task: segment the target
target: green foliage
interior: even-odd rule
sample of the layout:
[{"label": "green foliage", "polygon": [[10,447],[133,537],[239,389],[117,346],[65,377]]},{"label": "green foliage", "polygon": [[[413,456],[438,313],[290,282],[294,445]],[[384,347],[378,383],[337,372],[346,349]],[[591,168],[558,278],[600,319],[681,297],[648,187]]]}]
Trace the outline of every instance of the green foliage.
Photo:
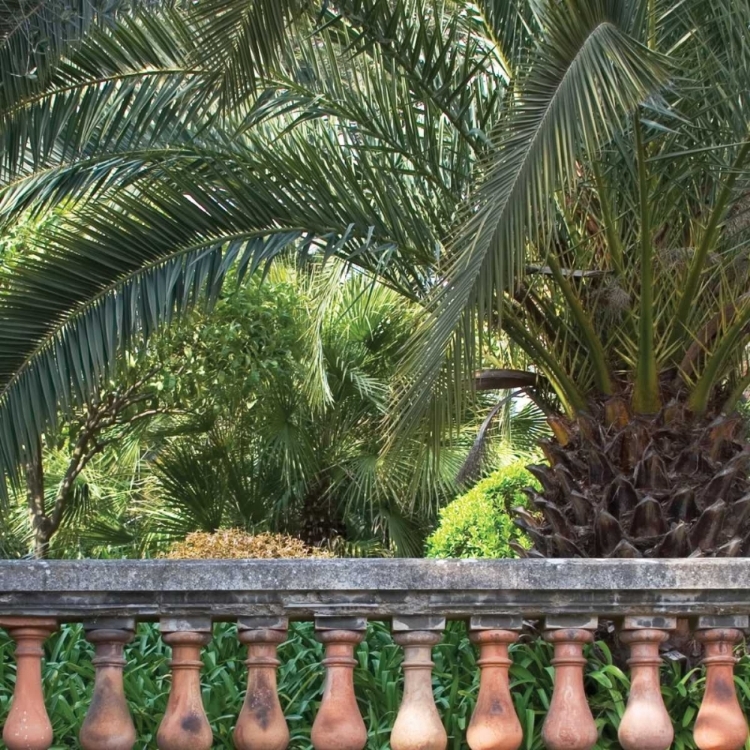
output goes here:
[{"label": "green foliage", "polygon": [[303,353],[300,340],[306,327],[305,308],[307,302],[304,285],[297,282],[295,275],[286,269],[280,268],[262,283],[258,277],[229,287],[210,310],[196,310],[178,325],[155,339],[146,357],[146,367],[152,364],[159,367],[160,379],[158,385],[161,401],[212,419],[230,413],[234,419],[240,418],[255,406],[259,385],[288,378]]},{"label": "green foliage", "polygon": [[[83,639],[81,626],[65,626],[47,641],[44,676],[46,702],[55,732],[54,750],[78,747],[77,734],[88,707],[93,686],[92,647]],[[369,731],[368,750],[388,750],[389,734],[398,710],[403,685],[402,650],[393,643],[386,624],[371,623],[366,641],[358,648],[355,687],[359,706]],[[292,733],[291,750],[310,750],[310,731],[323,691],[322,645],[315,640],[312,623],[293,624],[289,639],[280,646],[279,696]],[[475,651],[461,623],[450,623],[442,643],[435,648],[433,685],[436,702],[449,736],[449,750],[466,750],[465,732],[477,698],[478,676]],[[126,652],[125,689],[138,734],[137,749],[153,747],[159,721],[165,709],[170,684],[168,664],[170,649],[162,642],[156,626],[143,624]],[[203,652],[202,690],[205,707],[214,732],[214,748],[232,750],[231,733],[244,698],[245,682],[244,654],[232,625],[216,625],[213,640]],[[523,750],[542,750],[541,729],[552,695],[551,647],[540,641],[512,646],[511,688],[515,706],[525,732]],[[598,750],[618,750],[617,728],[625,707],[630,685],[629,676],[614,664],[606,644],[599,642],[587,650],[586,692],[600,732]],[[688,670],[679,662],[668,662],[662,669],[662,690],[667,708],[675,727],[675,750],[693,749],[692,728],[702,695],[704,680],[700,670]],[[0,725],[5,721],[15,678],[12,642],[3,634],[0,638]],[[744,653],[737,667],[735,679],[741,704],[750,707],[750,660]]]},{"label": "green foliage", "polygon": [[[111,370],[120,353],[203,297],[214,299],[233,265],[250,272],[264,268],[284,250],[300,259],[337,256],[429,309],[433,347],[409,349],[419,361],[400,407],[408,412],[430,403],[450,343],[458,335],[465,340],[452,359],[466,371],[479,323],[495,327],[504,295],[523,266],[525,241],[543,232],[544,205],[561,178],[576,176],[581,144],[596,146],[621,129],[624,114],[665,80],[665,60],[644,46],[642,16],[660,11],[637,0],[576,0],[561,10],[553,3],[519,2],[517,12],[488,3],[358,0],[341,4],[231,0],[163,9],[160,3],[92,30],[49,62],[39,80],[17,80],[0,104],[5,159],[0,160],[0,227],[30,205],[40,211],[68,200],[74,204],[62,227],[45,236],[19,265],[0,311],[0,475],[18,476],[39,435],[63,409],[84,399]],[[447,408],[438,402],[429,429],[441,439]],[[563,337],[568,347],[582,338],[577,331]],[[462,411],[466,401],[459,393],[450,405]],[[253,90],[262,69],[262,92]]]},{"label": "green foliage", "polygon": [[[436,455],[419,440],[405,441],[386,452],[383,427],[398,361],[413,325],[417,307],[390,289],[331,259],[325,266],[309,263],[304,270],[277,262],[262,279],[257,275],[226,287],[211,308],[198,308],[133,351],[107,388],[114,390],[142,381],[136,403],[117,425],[93,438],[103,446],[74,480],[61,527],[48,548],[51,557],[111,555],[117,548],[123,556],[153,555],[190,532],[235,527],[255,533],[268,530],[303,535],[311,544],[336,534],[337,554],[420,554],[425,533],[434,525],[438,509],[457,493],[454,480],[470,448],[482,412],[470,414],[462,431]],[[45,437],[43,457],[47,508],[53,505],[87,415],[83,409]],[[528,447],[539,433],[539,414],[525,409],[495,420],[488,430],[494,440],[478,462],[493,467],[510,444]],[[28,551],[29,519],[24,487],[0,519],[8,527],[4,553],[14,558]],[[310,518],[319,528],[308,536]]]},{"label": "green foliage", "polygon": [[[6,476],[18,480],[61,411],[70,416],[110,377],[121,356],[201,301],[215,302],[226,279],[266,271],[281,254],[294,255],[301,269],[333,257],[416,305],[394,393],[385,393],[359,345],[311,346],[313,369],[261,405],[277,419],[265,423],[277,461],[260,468],[260,455],[221,434],[172,458],[165,479],[187,464],[216,467],[213,476],[192,476],[195,498],[220,493],[235,510],[250,493],[235,477],[282,471],[274,513],[331,498],[348,508],[363,498],[371,517],[359,526],[385,529],[404,551],[418,546],[407,510],[420,503],[434,515],[442,493],[430,491],[447,477],[434,469],[446,432],[466,417],[471,381],[500,329],[514,345],[498,366],[534,370],[533,397],[549,414],[596,414],[600,397],[618,393],[638,412],[651,413],[676,398],[702,418],[732,408],[749,383],[750,302],[747,293],[748,78],[750,74],[750,5],[732,0],[579,0],[507,3],[358,0],[325,3],[228,1],[169,6],[150,4],[79,33],[57,29],[48,59],[40,47],[32,66],[18,34],[0,49],[10,66],[0,72],[0,232],[30,209],[38,216],[55,207],[65,208],[63,220],[22,252],[0,290],[0,490]],[[332,450],[332,437],[348,435],[343,406],[387,434],[386,445],[411,440],[405,459],[384,467],[381,453],[358,434],[343,451]],[[316,446],[303,441],[315,410],[324,416]],[[312,485],[309,455],[319,449],[325,481]],[[216,369],[215,385],[234,367],[242,372],[242,351]],[[215,525],[213,512],[200,522]]]},{"label": "green foliage", "polygon": [[277,264],[262,282],[257,277],[225,295],[210,315],[202,315],[165,340],[162,370],[165,381],[160,398],[209,425],[203,433],[171,440],[157,456],[156,470],[164,496],[162,506],[148,511],[154,524],[175,538],[194,530],[212,531],[228,525],[253,530],[273,529],[299,534],[315,544],[338,534],[350,541],[372,541],[386,551],[393,545],[401,553],[417,554],[421,543],[420,530],[453,490],[452,476],[468,445],[446,449],[441,471],[434,469],[431,455],[414,441],[383,457],[382,425],[398,354],[408,337],[414,308],[390,290],[332,262],[325,268],[308,268],[305,274]]},{"label": "green foliage", "polygon": [[429,557],[476,558],[505,558],[517,556],[510,546],[511,541],[527,547],[528,541],[524,533],[512,522],[511,508],[526,505],[526,497],[522,491],[526,486],[538,487],[538,483],[524,467],[528,460],[519,460],[494,472],[440,511],[440,521],[437,528],[426,541],[426,552]]}]

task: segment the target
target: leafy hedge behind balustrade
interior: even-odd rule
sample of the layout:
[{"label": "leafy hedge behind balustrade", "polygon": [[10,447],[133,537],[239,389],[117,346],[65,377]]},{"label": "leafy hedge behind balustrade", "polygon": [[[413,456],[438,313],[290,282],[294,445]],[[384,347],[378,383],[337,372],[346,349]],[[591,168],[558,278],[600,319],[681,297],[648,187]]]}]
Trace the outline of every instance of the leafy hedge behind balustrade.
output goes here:
[{"label": "leafy hedge behind balustrade", "polygon": [[528,505],[524,488],[540,489],[539,483],[525,467],[533,458],[529,455],[495,471],[440,510],[438,526],[425,542],[426,556],[440,558],[508,558],[517,556],[510,545],[513,541],[521,547],[530,547],[528,536],[513,522],[513,507]]},{"label": "leafy hedge behind balustrade", "polygon": [[[55,729],[55,748],[78,748],[77,734],[89,703],[93,683],[92,648],[83,638],[80,626],[65,626],[47,642],[47,657],[44,672],[46,703]],[[402,684],[401,649],[393,644],[387,625],[372,623],[365,642],[359,647],[355,683],[360,707],[369,729],[368,750],[387,750],[390,730],[398,709]],[[315,639],[311,622],[292,625],[289,640],[280,647],[279,691],[292,736],[291,750],[310,749],[310,729],[321,697],[323,681],[322,647]],[[476,699],[478,680],[475,650],[462,623],[450,623],[442,644],[434,649],[434,694],[450,738],[449,750],[466,749],[465,732]],[[161,640],[155,625],[140,625],[134,642],[127,648],[128,665],[125,675],[126,692],[138,733],[137,748],[154,748],[158,723],[165,708],[169,686],[169,648]],[[203,692],[205,706],[215,734],[214,748],[233,748],[231,733],[243,699],[245,678],[244,653],[232,625],[215,626],[213,642],[204,650]],[[553,687],[549,645],[538,641],[513,646],[512,691],[525,734],[523,750],[542,748],[540,732]],[[600,642],[590,649],[586,684],[592,709],[600,729],[598,748],[619,748],[615,733],[625,706],[630,679],[614,664],[606,646]],[[667,707],[676,727],[675,750],[693,748],[691,732],[702,694],[703,680],[700,670],[687,671],[681,663],[667,662],[663,669],[663,690]],[[0,640],[0,721],[4,721],[9,707],[15,674],[12,644],[4,634]],[[747,711],[750,706],[750,660],[744,654],[736,672],[740,700]]]}]

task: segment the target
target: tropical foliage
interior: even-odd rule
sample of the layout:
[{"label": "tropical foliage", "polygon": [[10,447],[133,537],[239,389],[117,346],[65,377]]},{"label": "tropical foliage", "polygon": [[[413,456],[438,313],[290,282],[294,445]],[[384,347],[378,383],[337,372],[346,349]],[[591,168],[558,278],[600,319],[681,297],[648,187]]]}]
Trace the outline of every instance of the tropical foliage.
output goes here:
[{"label": "tropical foliage", "polygon": [[[91,403],[45,435],[41,462],[36,467],[41,494],[49,508],[60,508],[60,524],[44,543],[49,556],[151,555],[193,531],[212,533],[229,526],[251,532],[282,531],[303,537],[309,544],[334,546],[339,554],[419,554],[424,534],[435,522],[437,510],[456,493],[455,475],[467,455],[476,422],[469,421],[437,461],[429,446],[414,440],[385,455],[381,425],[389,400],[400,349],[408,339],[416,310],[394,292],[356,276],[341,275],[344,267],[308,268],[303,274],[280,263],[261,281],[258,277],[228,289],[210,310],[198,309],[130,354],[100,401],[104,406],[128,393],[130,407],[117,410],[111,424],[90,421],[100,411]],[[511,420],[498,418],[490,430],[503,438],[483,458],[493,465],[510,446],[531,444],[540,419],[527,407]],[[18,556],[29,548],[28,489],[15,493],[4,517],[5,555]],[[79,455],[83,435],[92,446],[83,465]]]},{"label": "tropical foliage", "polygon": [[[77,735],[90,701],[94,675],[91,646],[83,640],[80,626],[65,626],[47,642],[44,678],[47,706],[53,725],[57,748],[78,747]],[[386,750],[389,746],[389,734],[399,706],[402,688],[401,649],[394,644],[385,624],[373,623],[357,653],[358,665],[354,673],[356,695],[368,730],[368,750]],[[296,750],[310,749],[310,731],[323,691],[322,645],[315,639],[312,623],[293,623],[288,641],[280,646],[279,695],[292,734],[290,747]],[[462,625],[452,622],[434,653],[434,692],[438,709],[448,732],[450,750],[465,750],[466,729],[477,695],[479,671],[474,650]],[[143,624],[126,652],[125,691],[137,730],[139,748],[153,746],[159,720],[165,710],[169,686],[169,648],[162,642],[156,626]],[[214,734],[214,747],[233,749],[231,733],[244,698],[244,658],[233,625],[216,625],[212,642],[203,651],[202,697]],[[524,732],[523,750],[541,750],[541,730],[552,692],[551,648],[541,643],[512,645],[511,689]],[[600,732],[597,748],[616,750],[620,747],[615,735],[630,691],[629,675],[614,664],[606,644],[599,642],[589,649],[586,684],[588,698]],[[692,725],[702,698],[704,679],[699,670],[687,670],[681,662],[671,661],[664,668],[662,692],[669,715],[675,719],[675,750],[693,750]],[[14,679],[13,643],[4,635],[0,641],[0,723],[8,710]],[[750,703],[750,662],[744,654],[736,668],[737,693],[745,710]]]},{"label": "tropical foliage", "polygon": [[[453,490],[452,479],[467,448],[454,447],[455,457],[450,461],[449,448],[438,475],[429,450],[415,440],[387,458],[382,457],[383,436],[379,426],[386,411],[397,354],[407,339],[414,313],[397,294],[380,285],[367,283],[357,276],[331,282],[334,265],[319,278],[314,274],[305,281],[306,291],[272,274],[264,283],[254,283],[223,300],[205,327],[185,328],[189,341],[176,349],[195,359],[200,378],[194,387],[189,376],[176,379],[175,387],[183,390],[182,404],[200,402],[200,387],[208,387],[217,409],[212,427],[202,441],[179,442],[161,454],[156,466],[172,510],[180,509],[179,518],[194,525],[174,528],[177,535],[196,528],[211,532],[224,525],[257,526],[270,520],[274,528],[290,530],[312,544],[330,543],[337,537],[388,546],[392,540],[402,553],[419,550],[419,530]],[[243,300],[250,294],[260,298],[255,316]],[[250,367],[253,359],[263,360],[262,369]],[[272,336],[272,345],[264,349],[264,336]],[[216,401],[216,389],[221,388],[225,397]]]},{"label": "tropical foliage", "polygon": [[565,410],[551,416],[555,438],[544,451],[550,465],[534,469],[544,488],[536,503],[545,519],[522,519],[539,552],[549,556],[627,556],[748,555],[745,507],[747,494],[746,423],[737,410],[750,378],[747,362],[747,251],[748,101],[744,84],[750,50],[747,8],[729,4],[688,3],[649,17],[647,47],[666,54],[673,71],[671,83],[637,109],[597,154],[584,154],[577,163],[578,182],[552,198],[547,236],[534,244],[539,264],[503,301],[504,326],[511,337],[527,338],[539,368],[553,385]]},{"label": "tropical foliage", "polygon": [[[123,14],[116,23],[94,23],[82,41],[29,76],[27,58],[17,57],[7,72],[1,114],[5,138],[0,209],[7,221],[30,207],[36,212],[74,198],[63,223],[17,266],[12,286],[3,293],[1,341],[3,464],[12,475],[36,447],[35,435],[56,419],[58,409],[89,395],[135,332],[147,335],[205,292],[212,299],[233,264],[243,276],[289,248],[301,257],[340,255],[366,274],[376,274],[408,299],[421,300],[432,288],[452,320],[443,317],[412,408],[429,401],[460,312],[470,301],[465,282],[441,284],[461,267],[459,243],[447,252],[441,242],[464,224],[461,207],[487,170],[515,140],[534,146],[517,165],[522,176],[539,172],[536,188],[548,188],[549,152],[561,134],[565,148],[576,146],[580,103],[594,119],[581,135],[593,143],[608,130],[593,124],[633,105],[667,76],[662,59],[642,47],[638,4],[583,2],[564,13],[521,6],[505,15],[496,5],[363,2],[323,7],[318,15],[302,14],[276,54],[256,40],[258,24],[277,26],[281,19],[267,4],[198,4],[194,12],[166,9]],[[518,242],[501,256],[509,259],[478,275],[477,254],[468,263],[476,281],[504,285],[520,268]],[[544,118],[544,102],[565,103],[559,134]],[[511,210],[539,202],[526,200],[522,180]],[[526,85],[532,110],[515,105]],[[571,66],[580,48],[591,65]],[[534,140],[534,123],[544,123],[544,140]],[[304,10],[304,3],[281,3],[279,9]],[[599,83],[610,94],[591,100]],[[539,62],[527,71],[531,48]],[[546,80],[546,88],[533,91],[536,80]]]},{"label": "tropical foliage", "polygon": [[[3,72],[0,210],[3,220],[64,204],[65,219],[18,261],[0,303],[0,462],[12,479],[38,450],[38,437],[64,411],[93,394],[121,352],[202,298],[213,301],[230,271],[241,279],[286,252],[301,263],[337,256],[362,278],[374,277],[424,310],[408,348],[400,393],[393,403],[389,446],[414,439],[415,430],[430,432],[435,453],[466,407],[475,371],[490,356],[498,366],[494,385],[521,384],[547,413],[556,435],[545,452],[552,468],[536,470],[544,490],[535,500],[542,519],[520,518],[538,553],[553,555],[745,554],[747,482],[741,420],[731,415],[750,378],[745,358],[750,310],[746,278],[747,88],[750,59],[750,9],[730,0],[672,3],[655,0],[569,0],[538,2],[344,0],[312,7],[305,2],[234,1],[127,10],[106,24],[93,17],[90,30],[76,45],[58,44],[31,75],[28,58],[16,54]],[[22,43],[10,32],[3,49]],[[513,345],[498,349],[500,330]]]},{"label": "tropical foliage", "polygon": [[525,467],[529,459],[522,459],[496,470],[475,485],[468,491],[451,502],[440,511],[438,527],[427,539],[425,548],[427,557],[466,558],[505,558],[523,555],[530,542],[513,522],[513,510],[519,508],[524,509],[527,504],[526,489],[537,490],[541,488]]}]

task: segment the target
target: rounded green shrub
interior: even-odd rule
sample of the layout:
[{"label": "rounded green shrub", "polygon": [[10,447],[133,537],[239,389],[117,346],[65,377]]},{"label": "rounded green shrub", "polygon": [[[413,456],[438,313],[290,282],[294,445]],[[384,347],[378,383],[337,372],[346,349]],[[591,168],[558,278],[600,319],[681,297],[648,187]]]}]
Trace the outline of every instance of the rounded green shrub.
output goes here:
[{"label": "rounded green shrub", "polygon": [[528,537],[513,523],[511,509],[515,506],[526,504],[525,487],[538,487],[538,483],[524,466],[529,460],[519,460],[494,472],[441,510],[438,528],[428,537],[426,544],[427,557],[450,558],[505,558],[517,556],[509,546],[513,540],[523,546],[529,546]]}]

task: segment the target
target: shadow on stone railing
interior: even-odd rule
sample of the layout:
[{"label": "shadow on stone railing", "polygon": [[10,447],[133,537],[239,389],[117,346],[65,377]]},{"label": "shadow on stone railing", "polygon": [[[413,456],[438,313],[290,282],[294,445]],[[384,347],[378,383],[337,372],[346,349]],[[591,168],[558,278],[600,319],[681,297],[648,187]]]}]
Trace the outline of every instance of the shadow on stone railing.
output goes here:
[{"label": "shadow on stone railing", "polygon": [[479,649],[480,689],[466,737],[470,750],[517,750],[524,736],[512,702],[509,684],[509,645],[517,641],[527,620],[541,620],[545,639],[554,644],[554,691],[541,735],[548,750],[589,750],[597,743],[597,729],[584,692],[584,649],[601,619],[615,621],[630,652],[631,688],[618,739],[625,750],[667,750],[674,734],[660,691],[660,647],[680,620],[690,622],[704,650],[706,688],[693,733],[699,750],[738,750],[747,742],[747,725],[734,689],[734,646],[743,636],[750,610],[750,560],[690,560],[542,560],[508,561],[367,560],[225,561],[100,561],[0,562],[0,624],[16,643],[16,684],[2,739],[10,750],[47,750],[54,741],[44,702],[41,667],[43,642],[63,622],[83,622],[87,639],[94,645],[96,678],[91,703],[79,736],[83,750],[131,750],[137,738],[123,689],[124,647],[132,638],[137,621],[158,620],[165,641],[172,649],[170,695],[157,737],[159,750],[209,750],[213,737],[200,694],[201,649],[210,641],[213,621],[237,621],[239,640],[247,646],[248,688],[233,734],[238,750],[285,750],[290,735],[276,691],[277,646],[285,640],[289,620],[312,620],[325,649],[326,684],[310,738],[315,750],[363,750],[368,736],[354,693],[355,650],[363,638],[368,619],[391,621],[395,642],[404,649],[404,695],[391,735],[392,750],[445,750],[448,740],[433,699],[431,654],[448,619],[468,619],[470,637]]}]

